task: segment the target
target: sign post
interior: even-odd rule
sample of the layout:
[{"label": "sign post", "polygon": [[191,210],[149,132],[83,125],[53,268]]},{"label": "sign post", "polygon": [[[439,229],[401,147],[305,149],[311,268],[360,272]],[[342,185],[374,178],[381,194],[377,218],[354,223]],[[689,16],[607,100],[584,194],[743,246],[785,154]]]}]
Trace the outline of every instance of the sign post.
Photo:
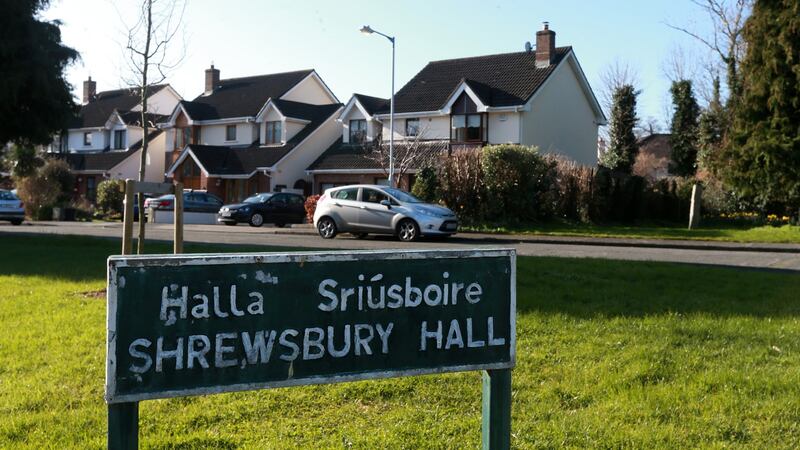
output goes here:
[{"label": "sign post", "polygon": [[381,251],[260,254],[119,256],[109,258],[107,367],[105,399],[109,404],[109,447],[113,431],[121,448],[136,448],[136,439],[117,436],[135,427],[139,409],[113,415],[113,405],[133,405],[142,400],[292,386],[473,370],[483,370],[483,447],[493,449],[510,447],[511,370],[515,363],[515,252],[509,249],[459,251]]}]

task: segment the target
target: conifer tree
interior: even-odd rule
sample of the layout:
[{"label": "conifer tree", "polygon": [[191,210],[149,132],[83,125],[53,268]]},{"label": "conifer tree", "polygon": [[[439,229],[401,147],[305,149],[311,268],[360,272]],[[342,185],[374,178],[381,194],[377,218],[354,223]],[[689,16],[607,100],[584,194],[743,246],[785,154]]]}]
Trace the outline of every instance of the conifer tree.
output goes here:
[{"label": "conifer tree", "polygon": [[636,98],[639,94],[632,85],[626,84],[616,89],[613,94],[613,102],[609,135],[609,144],[608,148],[601,158],[601,165],[615,171],[631,174],[638,152],[638,143],[634,131],[637,122],[636,109]]},{"label": "conifer tree", "polygon": [[735,112],[730,144],[726,146],[724,158],[731,162],[724,167],[723,178],[741,194],[752,200],[765,212],[790,213],[797,216],[800,200],[800,0],[757,1],[745,26],[744,33],[747,49],[742,65],[742,96]]},{"label": "conifer tree", "polygon": [[671,91],[674,110],[672,119],[670,140],[671,150],[669,169],[671,174],[683,177],[691,177],[695,175],[697,167],[697,160],[698,122],[699,108],[692,91],[692,83],[688,80],[679,80],[672,83]]},{"label": "conifer tree", "polygon": [[705,169],[714,172],[718,165],[719,150],[723,143],[723,139],[727,132],[729,122],[727,119],[727,114],[721,100],[720,87],[720,81],[719,77],[715,77],[713,81],[713,91],[712,98],[708,105],[702,112],[699,119],[698,134],[699,151],[698,158],[698,165]]}]

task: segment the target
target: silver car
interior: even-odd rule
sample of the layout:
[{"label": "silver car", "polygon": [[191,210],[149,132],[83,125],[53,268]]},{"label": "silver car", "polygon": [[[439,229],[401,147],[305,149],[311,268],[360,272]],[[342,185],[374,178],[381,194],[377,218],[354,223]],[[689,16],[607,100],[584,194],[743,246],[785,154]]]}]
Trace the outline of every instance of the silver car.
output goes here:
[{"label": "silver car", "polygon": [[25,213],[22,201],[17,197],[13,191],[0,189],[0,220],[9,221],[14,225],[19,225],[24,221]]},{"label": "silver car", "polygon": [[319,198],[314,215],[314,223],[321,237],[328,239],[334,238],[340,232],[350,232],[360,239],[369,234],[396,235],[401,241],[412,241],[422,236],[434,236],[445,237],[455,234],[458,228],[457,216],[450,209],[440,206],[426,203],[401,190],[379,185],[350,185],[329,189]]}]

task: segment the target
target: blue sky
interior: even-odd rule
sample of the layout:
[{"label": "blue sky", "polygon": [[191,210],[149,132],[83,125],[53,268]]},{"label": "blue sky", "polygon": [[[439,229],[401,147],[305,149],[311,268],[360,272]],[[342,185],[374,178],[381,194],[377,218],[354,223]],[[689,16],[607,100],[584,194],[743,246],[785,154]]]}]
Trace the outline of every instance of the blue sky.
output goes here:
[{"label": "blue sky", "polygon": [[[636,70],[641,90],[639,116],[665,120],[669,85],[662,66],[674,48],[681,47],[698,59],[708,54],[695,41],[665,26],[665,22],[685,24],[701,32],[709,29],[708,19],[689,0],[611,1],[443,1],[429,0],[328,2],[305,0],[283,1],[189,0],[185,17],[186,55],[181,65],[171,73],[168,80],[187,100],[196,97],[203,89],[203,71],[213,61],[224,78],[315,68],[343,103],[355,92],[388,98],[390,91],[390,43],[377,35],[365,36],[357,31],[365,24],[397,37],[397,89],[405,83],[429,61],[523,50],[525,41],[532,41],[546,19],[557,34],[557,46],[571,45],[596,93],[601,90],[600,73],[616,60],[628,63]],[[132,0],[54,0],[44,17],[63,21],[62,39],[81,53],[83,59],[67,71],[77,97],[81,96],[81,82],[90,74],[101,91],[125,86],[120,78],[127,72],[120,43],[124,40],[122,17],[133,20]]]}]

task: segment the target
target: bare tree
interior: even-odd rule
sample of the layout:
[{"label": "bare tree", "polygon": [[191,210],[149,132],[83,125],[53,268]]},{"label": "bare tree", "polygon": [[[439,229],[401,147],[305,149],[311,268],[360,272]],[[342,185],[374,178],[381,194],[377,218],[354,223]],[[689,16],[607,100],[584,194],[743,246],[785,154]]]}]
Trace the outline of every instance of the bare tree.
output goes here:
[{"label": "bare tree", "polygon": [[639,76],[637,70],[632,67],[628,62],[618,59],[605,67],[605,69],[600,73],[601,89],[600,93],[602,106],[605,110],[607,116],[609,116],[613,105],[613,96],[615,91],[626,85],[636,86],[639,85]]},{"label": "bare tree", "polygon": [[[125,48],[128,54],[127,63],[131,75],[125,80],[129,86],[136,89],[140,97],[141,117],[141,125],[143,132],[138,177],[139,182],[145,179],[149,132],[155,125],[148,110],[148,102],[151,87],[164,81],[169,71],[175,68],[182,60],[185,54],[185,41],[175,52],[172,45],[175,39],[184,36],[182,23],[186,5],[183,0],[140,0],[139,13],[135,24],[127,26],[127,41]],[[138,199],[138,206],[140,213],[137,244],[137,253],[143,253],[145,232],[143,200],[141,194]]]},{"label": "bare tree", "polygon": [[692,80],[694,83],[698,73],[697,58],[692,53],[684,47],[677,45],[672,47],[662,65],[661,69],[665,77],[672,82],[684,80]]},{"label": "bare tree", "polygon": [[744,55],[745,45],[743,30],[745,22],[752,8],[753,0],[690,0],[708,15],[713,25],[713,29],[710,35],[693,30],[687,27],[666,23],[669,27],[687,34],[701,43],[718,56],[726,68],[727,83],[729,92],[729,98],[735,100],[740,92],[739,64]]},{"label": "bare tree", "polygon": [[[395,143],[394,150],[394,181],[393,185],[397,186],[402,177],[410,171],[422,168],[428,165],[432,165],[441,152],[446,149],[446,143],[438,140],[426,140],[428,127],[419,130],[415,136],[405,136]],[[379,138],[368,145],[364,145],[366,158],[379,164],[384,174],[389,175],[389,146],[382,143]]]}]

